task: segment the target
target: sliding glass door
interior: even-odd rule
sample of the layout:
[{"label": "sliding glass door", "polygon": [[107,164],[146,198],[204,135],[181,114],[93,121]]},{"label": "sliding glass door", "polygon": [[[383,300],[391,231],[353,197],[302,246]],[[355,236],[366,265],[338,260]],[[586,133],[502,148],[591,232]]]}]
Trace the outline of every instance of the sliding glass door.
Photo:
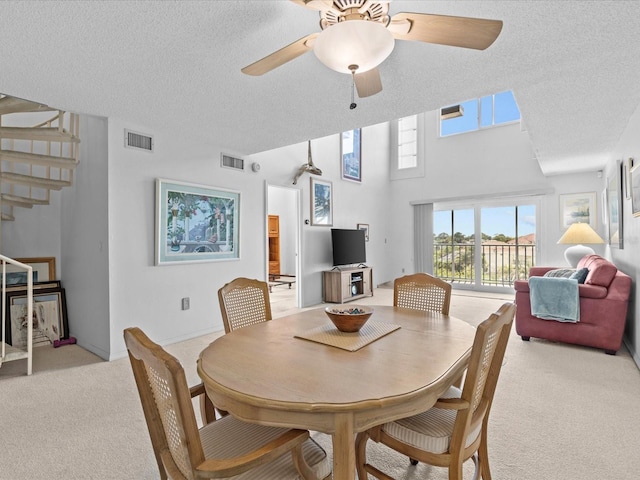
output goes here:
[{"label": "sliding glass door", "polygon": [[469,288],[484,287],[511,288],[515,279],[527,278],[530,267],[535,264],[536,250],[536,203],[532,203],[500,205],[475,205],[471,207],[435,209],[433,219],[434,275],[458,285]]}]

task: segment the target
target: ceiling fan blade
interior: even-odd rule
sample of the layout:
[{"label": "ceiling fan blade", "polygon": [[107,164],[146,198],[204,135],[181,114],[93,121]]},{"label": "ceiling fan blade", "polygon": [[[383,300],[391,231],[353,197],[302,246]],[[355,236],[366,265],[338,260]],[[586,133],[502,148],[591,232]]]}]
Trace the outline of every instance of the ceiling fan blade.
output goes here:
[{"label": "ceiling fan blade", "polygon": [[296,4],[308,8],[316,10],[322,10],[329,9],[333,8],[333,0],[290,0]]},{"label": "ceiling fan blade", "polygon": [[382,91],[382,85],[379,72],[377,68],[374,68],[366,72],[355,74],[354,79],[358,95],[358,97],[362,98],[374,95]]},{"label": "ceiling fan blade", "polygon": [[258,76],[266,73],[286,63],[311,50],[313,46],[313,41],[320,33],[312,33],[284,47],[261,59],[241,69],[242,72],[248,75]]},{"label": "ceiling fan blade", "polygon": [[[500,33],[503,25],[502,21],[496,20],[417,13],[403,12],[393,15],[389,28],[396,39],[414,41],[420,41],[429,43],[482,50],[490,46],[496,39]],[[411,23],[408,32],[403,33],[402,28],[406,29],[406,22]]]}]

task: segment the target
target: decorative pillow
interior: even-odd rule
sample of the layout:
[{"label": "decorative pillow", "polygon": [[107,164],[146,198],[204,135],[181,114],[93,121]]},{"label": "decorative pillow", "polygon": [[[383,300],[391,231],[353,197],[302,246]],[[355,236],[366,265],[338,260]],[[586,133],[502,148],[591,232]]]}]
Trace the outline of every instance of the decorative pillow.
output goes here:
[{"label": "decorative pillow", "polygon": [[576,273],[576,269],[556,269],[548,271],[543,275],[546,277],[552,277],[571,278],[574,273]]},{"label": "decorative pillow", "polygon": [[587,276],[589,272],[588,268],[585,267],[575,271],[569,278],[577,280],[579,284],[584,284]]}]

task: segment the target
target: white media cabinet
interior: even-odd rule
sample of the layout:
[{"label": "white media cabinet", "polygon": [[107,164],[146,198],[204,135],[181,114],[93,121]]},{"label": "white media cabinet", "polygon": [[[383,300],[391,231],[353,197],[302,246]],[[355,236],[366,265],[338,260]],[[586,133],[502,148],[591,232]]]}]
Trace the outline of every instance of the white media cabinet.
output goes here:
[{"label": "white media cabinet", "polygon": [[351,268],[335,269],[328,271],[323,271],[323,297],[325,303],[343,303],[352,301],[367,296],[373,296],[372,268],[368,267],[349,267]]}]

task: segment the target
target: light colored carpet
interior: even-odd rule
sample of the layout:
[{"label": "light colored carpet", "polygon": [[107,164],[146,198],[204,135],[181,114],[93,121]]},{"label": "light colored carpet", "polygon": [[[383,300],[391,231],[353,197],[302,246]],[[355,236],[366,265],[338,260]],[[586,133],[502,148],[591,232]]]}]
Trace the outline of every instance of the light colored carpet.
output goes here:
[{"label": "light colored carpet", "polygon": [[[640,372],[625,349],[614,356],[605,355],[602,351],[535,340],[523,342],[513,332],[506,354],[506,360],[496,392],[489,433],[491,466],[494,480],[569,480],[636,479],[640,470],[640,434]],[[55,349],[44,347],[37,349],[34,360],[34,374],[27,378],[23,361],[5,363],[0,370],[0,421],[2,438],[0,452],[0,480],[77,479],[157,479],[158,474],[128,359],[104,362],[73,344]],[[425,465],[410,466],[407,459],[370,442],[369,454],[372,461],[400,480],[421,479],[446,480],[446,470]],[[472,293],[455,293],[450,313],[474,324],[479,323],[510,297],[503,296],[479,297]],[[217,333],[167,346],[167,350],[183,361],[190,383],[198,382],[195,361],[200,351],[221,333]],[[374,296],[359,303],[391,304],[390,290],[376,289]],[[315,437],[330,453],[331,437],[314,432]],[[464,479],[471,479],[472,463],[468,462]]]}]

